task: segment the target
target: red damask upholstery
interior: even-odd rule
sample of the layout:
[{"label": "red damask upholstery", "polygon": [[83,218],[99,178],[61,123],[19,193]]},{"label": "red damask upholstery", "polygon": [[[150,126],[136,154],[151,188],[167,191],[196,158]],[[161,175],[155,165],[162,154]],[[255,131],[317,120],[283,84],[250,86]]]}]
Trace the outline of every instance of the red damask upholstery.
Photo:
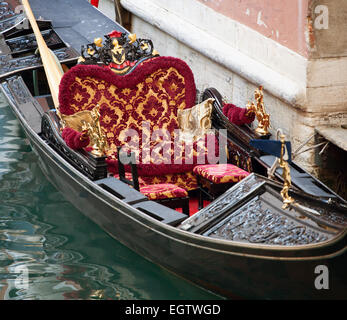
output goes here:
[{"label": "red damask upholstery", "polygon": [[140,192],[147,196],[149,200],[169,199],[176,198],[181,198],[188,197],[188,192],[184,189],[172,184],[169,184],[166,183],[162,184],[157,184],[140,187]]},{"label": "red damask upholstery", "polygon": [[[158,176],[139,176],[138,179],[140,188],[147,185],[158,184],[168,183],[177,185],[177,186],[189,191],[194,190],[198,188],[198,184],[197,180],[196,175],[194,175],[192,171],[181,173],[169,174]],[[125,172],[125,178],[132,181],[132,174],[129,172]],[[119,173],[114,173],[114,178],[119,178]]]},{"label": "red damask upholstery", "polygon": [[[144,178],[138,177],[139,184],[140,188],[140,192],[147,196],[151,200],[155,200],[171,198],[178,198],[187,197],[188,195],[187,191],[183,188],[171,183],[157,183],[151,184],[151,181],[147,181],[147,184]],[[125,179],[132,181],[132,174],[129,172],[125,172]],[[117,173],[114,177],[119,179],[119,175]]]},{"label": "red damask upholstery", "polygon": [[[199,152],[207,153],[207,148],[199,148],[197,143],[186,151],[185,145],[177,144],[173,147],[176,136],[175,130],[179,128],[177,117],[177,110],[191,107],[195,104],[196,90],[194,79],[192,72],[186,63],[179,59],[171,57],[156,57],[141,65],[127,75],[119,75],[108,69],[93,65],[77,65],[64,74],[60,86],[59,98],[60,106],[60,112],[65,115],[70,115],[80,111],[93,109],[96,105],[100,105],[100,123],[106,134],[107,140],[111,150],[108,155],[109,172],[118,173],[116,147],[126,145],[137,155],[138,169],[139,176],[154,181],[167,182],[175,180],[175,175],[181,175],[192,171],[197,162]],[[190,180],[194,179],[194,183],[182,184],[188,191],[197,186],[196,180],[191,173]],[[177,159],[182,159],[182,164],[177,164]]]},{"label": "red damask upholstery", "polygon": [[[158,57],[137,68],[128,75],[120,76],[110,70],[97,66],[78,65],[72,68],[63,76],[60,86],[59,100],[61,113],[69,115],[81,110],[92,109],[99,103],[101,116],[100,121],[103,128],[106,132],[107,138],[111,148],[125,144],[136,147],[138,143],[146,142],[150,138],[149,134],[156,130],[164,129],[173,134],[173,129],[178,129],[177,109],[191,108],[195,102],[196,89],[192,72],[186,64],[181,60],[169,57]],[[129,135],[129,129],[134,130],[138,135],[139,141],[126,142],[125,138]],[[143,126],[143,121],[148,122]],[[152,141],[152,146],[156,141]]]},{"label": "red damask upholstery", "polygon": [[214,165],[200,165],[196,166],[193,170],[194,173],[216,184],[229,183],[234,183],[238,182],[249,175],[250,173],[234,165],[230,164],[216,164]]}]

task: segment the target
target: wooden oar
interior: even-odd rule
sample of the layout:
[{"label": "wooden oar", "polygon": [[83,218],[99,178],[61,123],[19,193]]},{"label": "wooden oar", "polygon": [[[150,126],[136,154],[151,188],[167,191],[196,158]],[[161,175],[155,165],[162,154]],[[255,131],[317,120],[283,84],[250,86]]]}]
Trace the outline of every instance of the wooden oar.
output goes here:
[{"label": "wooden oar", "polygon": [[59,62],[52,52],[48,47],[40,31],[33,13],[29,4],[28,0],[21,0],[24,7],[27,17],[29,20],[35,35],[37,42],[39,51],[46,75],[49,86],[51,93],[54,105],[57,111],[59,111],[58,92],[59,94],[59,85],[64,72]]}]

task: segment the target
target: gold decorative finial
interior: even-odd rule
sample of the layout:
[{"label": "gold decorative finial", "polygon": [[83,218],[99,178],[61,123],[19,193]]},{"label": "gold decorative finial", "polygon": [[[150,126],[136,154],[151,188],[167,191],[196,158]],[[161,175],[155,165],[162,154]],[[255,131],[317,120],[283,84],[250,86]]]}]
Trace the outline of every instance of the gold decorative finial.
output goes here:
[{"label": "gold decorative finial", "polygon": [[288,160],[288,156],[286,147],[285,142],[285,135],[281,134],[280,136],[281,148],[281,154],[280,159],[278,159],[279,166],[282,168],[283,172],[282,177],[283,175],[284,183],[283,188],[280,193],[282,197],[283,201],[283,205],[282,208],[285,209],[291,204],[295,201],[294,200],[293,198],[289,196],[288,192],[290,187],[291,187],[291,182],[290,169],[287,161],[285,160]]},{"label": "gold decorative finial", "polygon": [[94,49],[90,48],[89,49],[88,47],[87,52],[90,56],[93,56],[96,52]]},{"label": "gold decorative finial", "polygon": [[149,47],[147,42],[141,42],[140,45],[141,49],[145,51],[145,49],[146,51]]},{"label": "gold decorative finial", "polygon": [[248,103],[246,109],[247,107],[248,112],[254,112],[258,121],[258,126],[255,130],[257,134],[264,135],[268,135],[269,133],[270,122],[270,118],[268,113],[266,113],[264,104],[263,99],[263,87],[259,85],[259,88],[255,90],[255,97],[256,103],[255,105],[252,101]]},{"label": "gold decorative finial", "polygon": [[91,152],[94,155],[98,157],[104,156],[106,154],[108,147],[108,145],[105,134],[103,130],[100,125],[100,114],[99,110],[100,108],[98,104],[94,109],[91,110],[91,116],[93,120],[91,123],[86,123],[88,122],[83,121],[82,130],[87,130],[88,134],[90,138],[93,149]]},{"label": "gold decorative finial", "polygon": [[135,33],[133,34],[129,34],[128,37],[130,41],[129,40],[129,44],[131,44],[135,42],[136,40],[136,34]]},{"label": "gold decorative finial", "polygon": [[84,59],[81,55],[78,59],[77,63],[80,63],[85,62],[85,57]]},{"label": "gold decorative finial", "polygon": [[102,38],[95,38],[94,40],[94,44],[98,47],[102,47],[103,46],[102,42],[103,42]]}]

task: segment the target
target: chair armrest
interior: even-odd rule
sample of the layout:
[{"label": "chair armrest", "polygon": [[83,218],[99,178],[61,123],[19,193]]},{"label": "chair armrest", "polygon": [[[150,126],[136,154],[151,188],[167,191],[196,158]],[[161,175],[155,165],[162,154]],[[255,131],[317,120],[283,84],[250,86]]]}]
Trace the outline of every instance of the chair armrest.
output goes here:
[{"label": "chair armrest", "polygon": [[[223,113],[223,102],[222,97],[218,90],[214,88],[206,88],[202,95],[202,101],[210,98],[214,99],[212,114],[212,127],[218,130],[221,129],[227,129],[228,158],[228,162],[233,164],[245,170],[252,172],[254,166],[259,167],[258,161],[254,161],[262,154],[258,150],[250,146],[250,139],[259,139],[259,137],[249,125],[245,125],[239,126],[232,123],[229,120]],[[266,172],[266,168],[259,168],[260,171]]]},{"label": "chair armrest", "polygon": [[84,174],[92,180],[96,180],[101,179],[107,177],[107,164],[105,161],[106,157],[96,157],[89,153],[83,150],[74,150],[68,147],[61,135],[61,127],[59,119],[54,110],[50,110],[43,115],[41,125],[41,137],[46,140],[51,147],[61,156],[78,170]]},{"label": "chair armrest", "polygon": [[219,129],[227,129],[229,133],[237,139],[242,143],[248,146],[251,139],[259,139],[259,135],[257,135],[253,129],[247,124],[239,126],[230,122],[228,118],[224,115],[223,110],[223,102],[222,97],[218,90],[214,88],[208,88],[203,92],[202,99],[205,100],[209,98],[215,99],[213,105],[212,118],[212,122],[215,127]]}]

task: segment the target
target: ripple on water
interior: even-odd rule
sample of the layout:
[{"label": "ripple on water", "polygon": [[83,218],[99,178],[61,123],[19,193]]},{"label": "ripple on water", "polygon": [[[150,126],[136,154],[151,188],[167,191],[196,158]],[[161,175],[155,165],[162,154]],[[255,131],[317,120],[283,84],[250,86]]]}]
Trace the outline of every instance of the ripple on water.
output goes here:
[{"label": "ripple on water", "polygon": [[46,299],[50,300],[71,299],[211,299],[218,298],[166,272],[135,254],[113,239],[64,200],[61,195],[45,178],[40,170],[36,156],[31,150],[18,122],[9,107],[2,103],[0,95],[0,299]]}]

